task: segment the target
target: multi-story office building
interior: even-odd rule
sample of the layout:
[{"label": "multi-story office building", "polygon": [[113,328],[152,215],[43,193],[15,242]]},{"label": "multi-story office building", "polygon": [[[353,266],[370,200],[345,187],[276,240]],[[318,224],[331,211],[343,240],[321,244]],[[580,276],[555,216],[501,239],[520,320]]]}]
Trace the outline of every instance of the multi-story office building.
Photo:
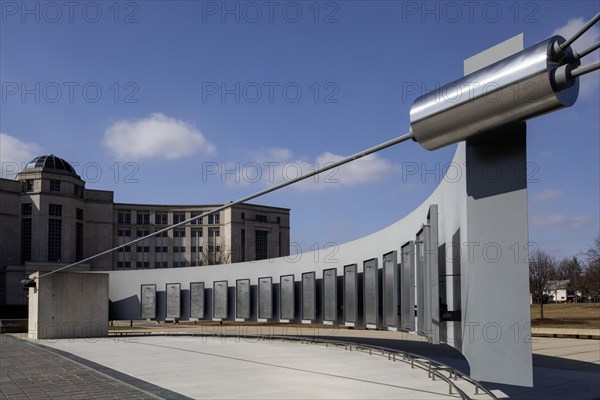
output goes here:
[{"label": "multi-story office building", "polygon": [[223,204],[195,205],[155,205],[115,203],[113,191],[85,189],[85,183],[67,161],[53,155],[35,157],[13,180],[0,178],[0,304],[25,304],[26,300],[20,281],[34,271],[50,271],[124,244],[119,250],[78,265],[73,270],[99,271],[117,269],[137,269],[174,268],[257,260],[290,255],[290,209],[248,204],[231,207],[213,215],[209,215],[131,245],[124,245],[133,240],[192,218]]}]

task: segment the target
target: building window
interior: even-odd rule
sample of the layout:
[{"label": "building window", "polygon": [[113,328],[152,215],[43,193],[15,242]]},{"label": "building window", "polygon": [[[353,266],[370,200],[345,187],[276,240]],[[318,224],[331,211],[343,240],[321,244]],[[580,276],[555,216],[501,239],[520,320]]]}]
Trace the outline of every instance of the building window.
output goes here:
[{"label": "building window", "polygon": [[175,229],[173,232],[174,238],[185,238],[185,230],[183,229]]},{"label": "building window", "polygon": [[208,236],[211,237],[220,237],[220,229],[218,228],[209,228],[208,232]]},{"label": "building window", "polygon": [[241,219],[244,220],[245,220],[245,212],[242,212],[241,215]]},{"label": "building window", "polygon": [[84,210],[80,208],[77,208],[76,211],[76,219],[79,220],[83,220],[84,218]]},{"label": "building window", "polygon": [[21,256],[22,262],[31,261],[32,236],[32,218],[22,218],[21,223]]},{"label": "building window", "polygon": [[118,224],[131,224],[131,211],[127,210],[122,210],[118,211],[118,218],[117,220]]},{"label": "building window", "polygon": [[[191,224],[202,224],[203,218],[204,217],[201,217],[191,222]],[[192,218],[196,217],[202,214],[203,213],[193,213],[191,214]]]},{"label": "building window", "polygon": [[131,252],[131,246],[125,246],[120,248],[116,251],[119,252],[127,252],[127,253]]},{"label": "building window", "polygon": [[279,216],[277,216],[276,221],[279,225],[281,222],[281,217]]},{"label": "building window", "polygon": [[185,221],[185,213],[174,213],[173,216],[173,223],[175,224],[180,223],[184,221]]},{"label": "building window", "polygon": [[32,179],[24,181],[26,182],[26,191],[29,192],[33,192],[34,190],[34,180],[30,180]]},{"label": "building window", "polygon": [[120,261],[118,261],[117,264],[117,269],[129,269],[131,268],[131,264],[130,261],[124,261],[126,262]]},{"label": "building window", "polygon": [[164,225],[168,224],[168,214],[166,213],[156,213],[155,216],[155,224],[158,225]]},{"label": "building window", "polygon": [[168,231],[164,231],[160,233],[159,233],[156,235],[154,236],[158,238],[162,237],[166,237],[164,238],[168,237]]},{"label": "building window", "polygon": [[191,248],[191,252],[194,253],[202,253],[203,251],[203,246],[192,246]]},{"label": "building window", "polygon": [[136,252],[141,253],[146,253],[150,252],[150,246],[137,246],[136,248]]},{"label": "building window", "polygon": [[60,262],[61,258],[62,236],[62,221],[59,219],[48,219],[48,261],[53,262]]},{"label": "building window", "polygon": [[137,261],[136,264],[136,269],[149,269],[149,262],[147,261]]},{"label": "building window", "polygon": [[32,203],[24,203],[22,204],[21,205],[21,215],[24,216],[31,216],[32,214]]},{"label": "building window", "polygon": [[76,232],[75,255],[76,261],[79,261],[83,259],[83,223],[79,222],[76,222]]},{"label": "building window", "polygon": [[58,180],[50,180],[50,191],[53,192],[60,192],[61,188],[61,182]]},{"label": "building window", "polygon": [[185,246],[174,246],[173,248],[173,252],[176,253],[185,253],[186,249]]},{"label": "building window", "polygon": [[167,268],[168,264],[167,262],[155,262],[155,269],[166,268]]},{"label": "building window", "polygon": [[120,237],[130,237],[131,235],[131,230],[129,229],[118,229],[117,232],[117,236]]},{"label": "building window", "polygon": [[245,229],[241,229],[241,261],[246,261],[246,246]]},{"label": "building window", "polygon": [[255,220],[258,222],[267,222],[267,215],[257,214],[255,216]]},{"label": "building window", "polygon": [[192,229],[191,234],[192,237],[203,237],[203,230],[201,229]]},{"label": "building window", "polygon": [[155,253],[168,253],[168,247],[166,246],[155,246]]},{"label": "building window", "polygon": [[218,214],[212,214],[208,216],[208,224],[220,224],[220,215]]},{"label": "building window", "polygon": [[268,259],[268,231],[255,230],[255,244],[256,252],[255,259],[259,260]]},{"label": "building window", "polygon": [[78,185],[74,185],[74,196],[79,198],[83,198],[84,190],[84,188],[83,187]]},{"label": "building window", "polygon": [[282,257],[283,255],[282,238],[282,234],[283,233],[279,232],[278,237],[278,242],[279,254],[278,252],[279,257]]},{"label": "building window", "polygon": [[137,213],[137,224],[140,225],[146,225],[150,224],[150,214],[149,212],[139,211]]},{"label": "building window", "polygon": [[138,238],[148,236],[150,233],[150,231],[148,230],[137,230],[136,234]]},{"label": "building window", "polygon": [[49,204],[49,215],[58,217],[62,216],[62,205],[58,204]]}]

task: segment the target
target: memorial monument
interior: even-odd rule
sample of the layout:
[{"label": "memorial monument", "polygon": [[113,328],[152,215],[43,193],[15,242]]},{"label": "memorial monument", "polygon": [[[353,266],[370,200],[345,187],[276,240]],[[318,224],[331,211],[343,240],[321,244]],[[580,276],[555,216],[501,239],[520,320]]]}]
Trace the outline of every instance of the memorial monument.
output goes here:
[{"label": "memorial monument", "polygon": [[[341,246],[333,263],[318,263],[311,254],[302,254],[291,262],[289,257],[226,265],[168,270],[112,271],[109,275],[110,319],[235,320],[269,322],[323,323],[412,332],[424,336],[433,344],[445,343],[460,350],[469,362],[472,377],[479,380],[526,386],[533,385],[529,311],[526,152],[526,120],[573,105],[577,99],[579,88],[578,77],[600,68],[599,62],[581,67],[581,58],[596,49],[597,45],[579,54],[570,47],[573,42],[600,19],[599,13],[579,32],[568,40],[557,35],[524,50],[522,34],[465,61],[465,77],[417,99],[411,109],[411,128],[408,133],[323,168],[214,209],[209,214],[252,199],[410,139],[430,151],[459,142],[452,164],[462,168],[459,178],[446,180],[414,211],[385,229]],[[48,274],[32,277],[31,290],[43,290]],[[198,216],[165,229],[173,229],[203,216]],[[491,181],[486,174],[489,169],[497,172]],[[138,242],[161,231],[126,244]]]}]

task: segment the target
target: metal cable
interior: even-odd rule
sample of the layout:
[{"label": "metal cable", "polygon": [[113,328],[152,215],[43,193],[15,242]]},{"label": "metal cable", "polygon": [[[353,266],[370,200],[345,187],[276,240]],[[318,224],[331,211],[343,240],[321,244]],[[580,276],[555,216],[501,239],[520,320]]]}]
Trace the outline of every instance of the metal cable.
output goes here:
[{"label": "metal cable", "polygon": [[594,71],[600,69],[600,60],[591,64],[584,66],[578,68],[571,71],[570,75],[574,78],[581,76]]},{"label": "metal cable", "polygon": [[570,38],[561,44],[560,43],[560,48],[564,50],[566,49],[597,22],[600,20],[600,12],[599,12],[585,25],[576,33]]},{"label": "metal cable", "polygon": [[577,52],[577,58],[580,59],[591,53],[599,48],[600,48],[600,42],[597,42],[597,43],[580,52]]},{"label": "metal cable", "polygon": [[149,234],[105,251],[46,273],[34,278],[26,279],[22,281],[26,283],[75,266],[85,263],[94,259],[113,252],[119,249],[144,240],[149,238],[199,219],[205,216],[210,215],[228,208],[251,200],[258,197],[280,189],[319,174],[338,167],[371,154],[413,138],[412,131],[401,136],[342,159],[336,162],[288,181],[283,182],[253,194],[232,202],[227,203],[212,210]]}]

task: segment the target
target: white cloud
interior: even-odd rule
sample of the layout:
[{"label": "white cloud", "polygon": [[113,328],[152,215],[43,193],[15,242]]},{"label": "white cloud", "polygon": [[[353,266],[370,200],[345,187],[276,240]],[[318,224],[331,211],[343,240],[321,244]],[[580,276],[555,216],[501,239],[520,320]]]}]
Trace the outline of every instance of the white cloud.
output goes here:
[{"label": "white cloud", "polygon": [[0,160],[2,168],[2,172],[0,176],[4,178],[11,179],[23,168],[24,164],[30,161],[37,156],[41,155],[42,151],[41,146],[34,142],[28,143],[7,134],[0,132]]},{"label": "white cloud", "polygon": [[[320,190],[335,187],[349,187],[383,180],[392,175],[399,173],[399,169],[388,160],[381,158],[376,154],[372,154],[344,165],[319,175],[317,179],[310,179],[299,184],[298,189],[303,190]],[[329,165],[341,160],[346,156],[337,155],[329,152],[325,152],[317,157],[313,166],[322,167]]]},{"label": "white cloud", "polygon": [[161,113],[155,113],[143,119],[132,121],[117,121],[104,132],[104,144],[113,154],[116,158],[126,160],[137,160],[147,158],[175,159],[198,154],[207,156],[215,153],[215,146],[208,142],[202,133],[189,123],[169,117]]},{"label": "white cloud", "polygon": [[[600,84],[600,72],[596,71],[580,78],[580,96],[584,97],[593,94],[597,94]],[[581,51],[588,48],[600,40],[600,29],[596,24],[573,43],[572,47],[577,51]],[[569,20],[565,25],[554,30],[553,35],[560,35],[568,39],[583,27],[587,21],[585,18],[575,18]],[[597,50],[582,59],[582,65],[587,65],[600,59]]]},{"label": "white cloud", "polygon": [[559,198],[563,196],[563,192],[557,190],[549,189],[540,192],[533,195],[532,198],[534,201],[538,201],[540,202],[552,200]]},{"label": "white cloud", "polygon": [[[294,159],[292,151],[284,148],[270,148],[257,152],[249,152],[250,161],[245,163],[237,162],[229,162],[220,166],[218,175],[225,184],[232,185],[244,185],[260,183],[268,186],[291,180],[341,160],[345,157],[329,152],[325,152],[311,161],[304,159]],[[389,161],[373,154],[339,167],[309,178],[294,185],[297,190],[304,191],[312,191],[354,186],[382,180],[400,173],[400,169]]]},{"label": "white cloud", "polygon": [[530,221],[533,227],[538,227],[563,226],[573,229],[579,229],[593,222],[593,217],[589,215],[571,217],[561,213],[553,213],[549,214],[540,214],[531,216]]},{"label": "white cloud", "polygon": [[578,229],[583,227],[593,222],[593,217],[591,216],[579,216],[577,217],[573,217],[569,222],[569,227],[573,229]]}]

